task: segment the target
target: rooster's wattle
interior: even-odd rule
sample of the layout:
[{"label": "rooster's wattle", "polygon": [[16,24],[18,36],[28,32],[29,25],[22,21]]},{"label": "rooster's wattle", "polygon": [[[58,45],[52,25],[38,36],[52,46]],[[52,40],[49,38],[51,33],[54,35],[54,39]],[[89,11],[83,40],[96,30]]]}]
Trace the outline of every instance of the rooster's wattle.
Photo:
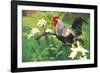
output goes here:
[{"label": "rooster's wattle", "polygon": [[67,43],[72,43],[74,40],[76,38],[80,35],[82,34],[82,24],[84,20],[80,17],[75,18],[75,20],[74,20],[71,28],[65,28],[64,24],[63,23],[58,17],[59,16],[54,16],[53,21],[54,21],[54,25],[56,30],[56,37],[61,41],[64,43],[69,42]]}]

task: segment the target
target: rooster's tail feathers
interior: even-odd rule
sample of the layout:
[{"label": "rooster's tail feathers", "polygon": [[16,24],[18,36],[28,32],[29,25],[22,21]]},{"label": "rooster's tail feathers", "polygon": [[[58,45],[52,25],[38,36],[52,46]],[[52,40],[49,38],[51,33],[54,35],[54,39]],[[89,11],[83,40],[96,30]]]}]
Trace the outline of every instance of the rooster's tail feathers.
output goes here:
[{"label": "rooster's tail feathers", "polygon": [[83,19],[80,17],[76,17],[78,18],[75,18],[74,22],[73,20],[72,29],[77,33],[75,34],[80,35],[82,32],[82,27]]}]

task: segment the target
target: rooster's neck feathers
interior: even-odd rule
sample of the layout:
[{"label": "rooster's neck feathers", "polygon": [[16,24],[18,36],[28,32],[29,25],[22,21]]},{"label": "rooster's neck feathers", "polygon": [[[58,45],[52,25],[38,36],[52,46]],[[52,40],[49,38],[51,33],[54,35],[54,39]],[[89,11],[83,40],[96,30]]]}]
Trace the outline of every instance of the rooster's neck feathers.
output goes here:
[{"label": "rooster's neck feathers", "polygon": [[58,18],[58,23],[56,25],[56,34],[59,36],[61,36],[64,29],[64,25]]}]

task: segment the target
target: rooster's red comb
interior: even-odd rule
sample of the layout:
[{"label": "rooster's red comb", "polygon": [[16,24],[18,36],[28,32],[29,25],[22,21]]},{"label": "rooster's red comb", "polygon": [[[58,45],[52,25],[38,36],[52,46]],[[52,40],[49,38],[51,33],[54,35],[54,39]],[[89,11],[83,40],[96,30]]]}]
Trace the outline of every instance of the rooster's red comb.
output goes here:
[{"label": "rooster's red comb", "polygon": [[54,22],[56,18],[57,20],[58,18],[58,16],[54,16],[53,19]]}]

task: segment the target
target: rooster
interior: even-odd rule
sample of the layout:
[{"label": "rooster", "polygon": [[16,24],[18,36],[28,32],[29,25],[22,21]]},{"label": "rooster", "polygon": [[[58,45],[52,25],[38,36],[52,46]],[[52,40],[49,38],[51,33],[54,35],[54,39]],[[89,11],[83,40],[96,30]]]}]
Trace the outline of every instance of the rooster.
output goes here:
[{"label": "rooster", "polygon": [[73,43],[76,38],[80,35],[82,34],[82,24],[84,20],[80,17],[75,18],[75,20],[74,20],[71,28],[65,28],[64,24],[63,23],[58,17],[59,16],[54,16],[53,19],[54,24],[56,31],[55,30],[56,36],[60,41],[63,41],[61,42],[65,44],[66,43]]},{"label": "rooster", "polygon": [[36,39],[39,43],[39,39],[45,35],[53,35],[57,37],[59,41],[60,40],[62,42],[62,46],[60,47],[65,46],[68,44],[70,45],[72,43],[76,40],[77,40],[77,37],[82,34],[82,28],[83,20],[87,25],[88,23],[84,20],[82,19],[84,18],[78,17],[74,19],[74,20],[71,28],[65,28],[64,24],[63,23],[58,17],[59,16],[54,16],[53,18],[54,26],[56,30],[55,33],[45,32],[40,35],[41,36],[36,37]]}]

